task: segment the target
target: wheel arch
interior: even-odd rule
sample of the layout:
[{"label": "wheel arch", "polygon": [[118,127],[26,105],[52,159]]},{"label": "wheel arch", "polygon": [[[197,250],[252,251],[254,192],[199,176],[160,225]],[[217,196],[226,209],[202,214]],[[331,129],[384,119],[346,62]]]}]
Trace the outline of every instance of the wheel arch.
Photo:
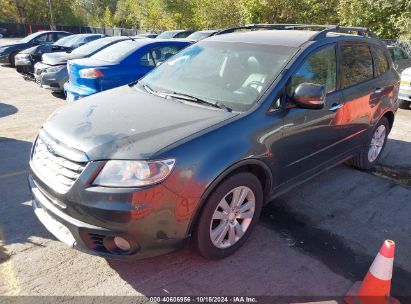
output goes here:
[{"label": "wheel arch", "polygon": [[390,132],[393,126],[394,120],[395,115],[394,114],[392,111],[388,111],[384,113],[382,117],[386,117],[389,123],[389,132]]},{"label": "wheel arch", "polygon": [[217,186],[224,180],[230,176],[237,173],[242,172],[249,172],[253,174],[257,177],[260,182],[263,189],[263,203],[265,200],[271,191],[274,181],[274,179],[270,169],[263,161],[256,159],[247,159],[238,162],[234,164],[227,169],[219,175],[209,184],[199,200],[198,207],[196,212],[192,220],[189,225],[187,233],[188,237],[191,235],[196,225],[205,205],[206,200]]}]

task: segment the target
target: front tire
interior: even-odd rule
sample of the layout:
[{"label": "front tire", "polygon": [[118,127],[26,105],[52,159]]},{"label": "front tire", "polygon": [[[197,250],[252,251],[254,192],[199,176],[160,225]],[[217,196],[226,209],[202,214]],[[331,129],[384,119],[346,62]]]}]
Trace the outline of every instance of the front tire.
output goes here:
[{"label": "front tire", "polygon": [[376,164],[378,160],[381,156],[386,144],[387,137],[389,132],[389,123],[387,117],[382,117],[379,121],[374,128],[368,141],[365,149],[357,155],[348,161],[349,165],[364,170],[368,170],[372,168]]},{"label": "front tire", "polygon": [[411,102],[406,100],[399,100],[399,108],[404,109],[409,109],[411,104]]},{"label": "front tire", "polygon": [[261,183],[255,175],[247,172],[242,172],[229,177],[216,187],[206,201],[194,233],[194,241],[197,251],[203,256],[209,259],[219,259],[224,258],[232,254],[240,248],[248,238],[257,222],[261,212],[263,199],[263,193]]},{"label": "front tire", "polygon": [[17,54],[17,52],[15,52],[11,54],[9,59],[11,67],[15,67],[15,57]]}]

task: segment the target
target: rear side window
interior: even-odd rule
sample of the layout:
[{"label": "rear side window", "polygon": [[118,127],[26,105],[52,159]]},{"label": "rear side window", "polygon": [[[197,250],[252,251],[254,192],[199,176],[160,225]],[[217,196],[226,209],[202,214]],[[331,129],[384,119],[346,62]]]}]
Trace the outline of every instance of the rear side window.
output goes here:
[{"label": "rear side window", "polygon": [[342,83],[343,87],[348,87],[365,81],[373,78],[373,62],[370,50],[368,46],[362,45],[343,45],[341,50],[342,54],[342,61],[341,65],[342,73]]},{"label": "rear side window", "polygon": [[375,76],[379,76],[386,72],[389,68],[389,66],[385,53],[381,48],[375,48],[372,48],[372,50],[374,61]]},{"label": "rear side window", "polygon": [[291,95],[298,86],[302,83],[312,83],[321,85],[325,87],[327,93],[334,91],[336,88],[336,55],[335,46],[331,46],[320,50],[310,55],[305,61],[298,71],[292,76],[291,81],[289,88],[288,94]]},{"label": "rear side window", "polygon": [[149,66],[153,67],[157,65],[159,63],[163,62],[177,53],[183,47],[179,46],[163,46],[161,47],[157,47],[150,50],[143,55],[140,59],[140,65],[143,66]]}]

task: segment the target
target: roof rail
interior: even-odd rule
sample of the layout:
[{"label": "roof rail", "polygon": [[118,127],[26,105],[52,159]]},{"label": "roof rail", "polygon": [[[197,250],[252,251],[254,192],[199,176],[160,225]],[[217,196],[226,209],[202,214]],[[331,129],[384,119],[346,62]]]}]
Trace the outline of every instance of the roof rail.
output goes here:
[{"label": "roof rail", "polygon": [[219,35],[228,33],[232,33],[239,30],[246,29],[252,30],[253,29],[276,29],[278,30],[285,29],[288,27],[293,26],[298,24],[248,24],[250,25],[239,26],[221,30],[215,35]]},{"label": "roof rail", "polygon": [[355,32],[360,36],[375,38],[378,38],[376,34],[372,32],[369,28],[361,27],[350,27],[335,25],[333,25],[313,35],[310,39],[310,41],[316,41],[325,38],[327,34],[331,32],[342,33],[346,33]]},{"label": "roof rail", "polygon": [[222,30],[216,33],[215,35],[219,35],[228,33],[232,33],[239,30],[246,29],[252,30],[253,29],[271,29],[282,30],[305,29],[321,29],[318,33],[314,34],[309,40],[312,41],[316,41],[325,38],[327,34],[331,32],[344,33],[348,33],[355,32],[361,36],[368,37],[377,38],[376,34],[372,32],[369,28],[361,27],[351,27],[335,25],[327,25],[305,24],[251,24],[242,26],[234,27]]}]

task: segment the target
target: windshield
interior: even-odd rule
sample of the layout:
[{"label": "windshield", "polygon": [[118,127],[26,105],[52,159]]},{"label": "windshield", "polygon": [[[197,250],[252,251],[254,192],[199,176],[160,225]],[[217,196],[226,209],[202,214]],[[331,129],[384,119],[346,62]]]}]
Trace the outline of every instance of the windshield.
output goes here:
[{"label": "windshield", "polygon": [[221,102],[235,111],[246,111],[257,101],[259,96],[267,89],[281,71],[297,49],[282,46],[210,41],[205,40],[185,49],[145,76],[140,82],[141,86],[147,85],[153,90],[159,92],[173,92],[192,96],[214,102]]},{"label": "windshield", "polygon": [[116,40],[110,39],[112,38],[107,39],[101,38],[103,39],[98,39],[79,47],[72,52],[74,54],[84,55],[88,55],[92,54],[101,49],[114,42]]},{"label": "windshield", "polygon": [[173,36],[178,32],[174,31],[166,31],[162,33],[155,38],[163,39],[167,39],[175,37]]},{"label": "windshield", "polygon": [[54,45],[64,47],[70,47],[71,45],[71,40],[75,39],[75,36],[73,35],[69,36],[67,36],[60,39],[56,42],[55,41]]},{"label": "windshield", "polygon": [[111,62],[118,62],[122,60],[127,57],[137,49],[137,45],[134,41],[128,40],[130,41],[124,41],[110,46],[104,49],[90,57],[91,58],[104,61]]},{"label": "windshield", "polygon": [[29,42],[33,39],[41,34],[41,32],[38,32],[31,34],[20,40],[20,42],[24,43],[28,43]]},{"label": "windshield", "polygon": [[198,41],[206,38],[212,35],[215,32],[196,32],[192,34],[187,37],[187,39],[192,40]]}]

